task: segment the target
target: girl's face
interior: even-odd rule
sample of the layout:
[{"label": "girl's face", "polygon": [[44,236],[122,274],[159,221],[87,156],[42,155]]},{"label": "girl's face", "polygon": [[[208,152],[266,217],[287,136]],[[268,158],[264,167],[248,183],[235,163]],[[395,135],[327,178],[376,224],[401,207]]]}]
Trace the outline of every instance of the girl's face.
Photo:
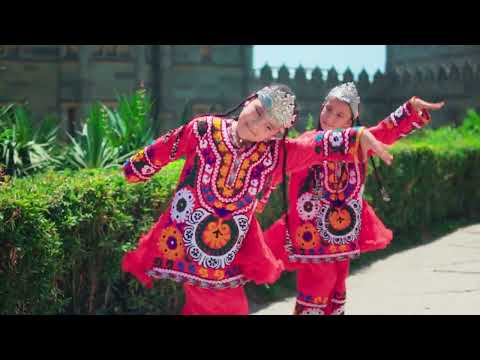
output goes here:
[{"label": "girl's face", "polygon": [[324,106],[320,115],[320,122],[321,128],[325,131],[330,130],[334,130],[338,128],[347,128],[352,126],[353,119],[352,112],[349,105],[347,103],[336,98],[331,98],[326,101]]},{"label": "girl's face", "polygon": [[277,135],[283,134],[284,128],[278,125],[274,118],[268,115],[266,110],[262,105],[259,99],[254,99],[247,104],[242,111],[239,116],[237,128],[238,135],[244,140],[252,142],[259,142],[269,140]]}]

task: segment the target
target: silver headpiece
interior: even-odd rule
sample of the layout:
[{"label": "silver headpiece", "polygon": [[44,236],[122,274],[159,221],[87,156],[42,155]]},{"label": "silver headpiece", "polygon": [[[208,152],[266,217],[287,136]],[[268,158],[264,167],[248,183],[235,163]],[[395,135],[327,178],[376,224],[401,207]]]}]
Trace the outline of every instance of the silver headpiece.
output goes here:
[{"label": "silver headpiece", "polygon": [[295,104],[295,96],[275,87],[266,87],[257,92],[258,98],[269,115],[273,117],[279,125],[285,128],[288,128],[292,126],[296,119],[294,114]]},{"label": "silver headpiece", "polygon": [[355,84],[352,82],[348,82],[333,88],[327,96],[326,99],[331,98],[336,98],[345,102],[349,105],[351,109],[353,114],[353,118],[356,119],[359,115],[359,110],[360,98],[357,91]]}]

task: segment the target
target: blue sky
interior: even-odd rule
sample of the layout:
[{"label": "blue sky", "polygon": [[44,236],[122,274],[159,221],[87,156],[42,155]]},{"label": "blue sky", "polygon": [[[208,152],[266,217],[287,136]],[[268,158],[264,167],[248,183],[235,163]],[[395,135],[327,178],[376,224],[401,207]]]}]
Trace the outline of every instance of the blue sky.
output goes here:
[{"label": "blue sky", "polygon": [[324,69],[328,69],[334,66],[341,75],[349,66],[356,78],[364,67],[370,77],[378,70],[384,71],[386,58],[385,45],[254,45],[254,68],[258,69],[267,63],[273,67],[279,67],[284,64],[288,67],[297,68],[300,64],[306,68],[313,68],[317,66]]}]

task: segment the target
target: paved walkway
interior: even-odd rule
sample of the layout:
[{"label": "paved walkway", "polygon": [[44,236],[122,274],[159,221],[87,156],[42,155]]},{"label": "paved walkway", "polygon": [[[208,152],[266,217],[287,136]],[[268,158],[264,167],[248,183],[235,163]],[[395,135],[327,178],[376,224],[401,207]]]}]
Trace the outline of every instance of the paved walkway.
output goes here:
[{"label": "paved walkway", "polygon": [[[456,314],[475,314],[480,315],[480,224],[463,228],[423,246],[417,247],[391,256],[385,259],[380,260],[350,276],[347,282],[347,300],[346,315],[385,314],[399,315]],[[253,312],[253,315],[291,315],[295,298],[289,298]]]}]

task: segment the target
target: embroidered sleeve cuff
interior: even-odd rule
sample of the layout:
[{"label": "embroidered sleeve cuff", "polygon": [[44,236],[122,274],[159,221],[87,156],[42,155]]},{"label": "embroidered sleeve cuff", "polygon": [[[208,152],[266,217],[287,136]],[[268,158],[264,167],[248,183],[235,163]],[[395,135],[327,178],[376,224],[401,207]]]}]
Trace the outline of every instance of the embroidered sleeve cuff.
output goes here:
[{"label": "embroidered sleeve cuff", "polygon": [[133,156],[125,163],[123,168],[125,176],[129,182],[137,182],[146,181],[150,179],[160,168],[160,166],[157,166],[151,161],[149,147],[148,147],[138,152],[138,153]]},{"label": "embroidered sleeve cuff", "polygon": [[403,137],[413,133],[418,129],[421,129],[429,123],[431,119],[429,112],[427,110],[423,110],[419,112],[416,111],[410,101],[407,101],[394,112],[390,115],[389,120],[393,125],[393,126],[398,128],[400,132],[400,136]]}]

